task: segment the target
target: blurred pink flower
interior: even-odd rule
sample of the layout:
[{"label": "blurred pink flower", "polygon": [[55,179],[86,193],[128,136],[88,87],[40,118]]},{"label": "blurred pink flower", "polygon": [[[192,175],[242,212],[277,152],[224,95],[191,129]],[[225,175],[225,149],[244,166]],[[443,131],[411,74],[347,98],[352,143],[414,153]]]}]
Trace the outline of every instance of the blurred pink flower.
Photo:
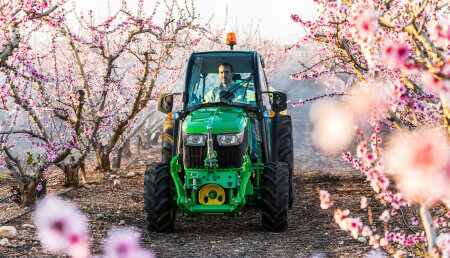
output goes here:
[{"label": "blurred pink flower", "polygon": [[384,44],[383,63],[387,66],[391,68],[401,68],[407,70],[414,70],[414,65],[406,61],[409,59],[410,55],[410,50],[408,46],[404,44],[396,42],[388,41],[387,40]]},{"label": "blurred pink flower", "polygon": [[406,252],[402,250],[397,250],[393,256],[395,258],[403,258],[406,254]]},{"label": "blurred pink flower", "polygon": [[335,102],[335,101],[328,100],[315,103],[312,105],[310,113],[311,119],[314,125],[312,136],[313,143],[326,153],[331,154],[335,154],[341,151],[351,142],[353,135],[354,120],[352,115],[342,103]]},{"label": "blurred pink flower", "polygon": [[385,210],[382,214],[381,213],[380,220],[387,222],[390,218],[391,217],[390,214],[389,210]]},{"label": "blurred pink flower", "polygon": [[355,218],[347,218],[347,227],[351,234],[355,239],[358,238],[359,232],[362,228],[363,227],[363,223],[361,221],[359,217]]},{"label": "blurred pink flower", "polygon": [[399,134],[392,138],[388,145],[385,157],[387,166],[396,179],[399,186],[404,195],[413,201],[420,202],[430,201],[431,202],[443,199],[450,199],[450,189],[448,186],[450,182],[450,149],[446,139],[440,135],[439,131],[433,131],[426,130],[408,134]]},{"label": "blurred pink flower", "polygon": [[37,229],[37,234],[44,248],[50,251],[57,252],[63,252],[73,257],[79,258],[88,257],[90,253],[90,242],[88,234],[87,220],[84,214],[74,205],[55,196],[49,196],[38,203],[36,209],[34,218]]},{"label": "blurred pink flower", "polygon": [[140,234],[134,229],[130,228],[114,229],[108,235],[108,237],[103,247],[104,251],[103,258],[154,258],[155,256],[152,252],[144,249],[140,247]]},{"label": "blurred pink flower", "polygon": [[370,118],[375,118],[381,116],[383,111],[387,106],[388,94],[390,90],[388,84],[382,81],[368,80],[367,82],[359,84],[351,90],[350,95],[352,95],[344,100],[348,104],[347,106],[357,119],[364,121]]},{"label": "blurred pink flower", "polygon": [[443,47],[446,48],[450,43],[450,24],[449,20],[442,20],[440,21],[432,22],[430,25],[429,32],[433,40],[435,41]]},{"label": "blurred pink flower", "polygon": [[367,153],[367,151],[366,142],[364,141],[360,143],[357,147],[357,155],[359,158],[364,157]]},{"label": "blurred pink flower", "polygon": [[379,242],[380,236],[378,235],[371,235],[369,239],[369,245],[373,247],[372,248],[376,249],[379,248]]},{"label": "blurred pink flower", "polygon": [[436,239],[436,246],[440,248],[441,252],[441,257],[450,257],[450,233],[441,233]]},{"label": "blurred pink flower", "polygon": [[355,20],[354,23],[353,31],[356,35],[361,41],[372,41],[375,37],[376,36],[379,29],[380,29],[378,21],[378,14],[375,10],[371,9],[362,9],[363,11],[359,13],[354,17],[352,18]]},{"label": "blurred pink flower", "polygon": [[[422,81],[426,88],[431,91],[434,92],[438,93],[441,92],[447,92],[449,89],[450,91],[450,85],[446,85],[446,81],[445,80],[441,80],[434,76],[434,74],[430,72],[426,71],[425,71],[422,76]],[[448,81],[447,84],[449,84]]]},{"label": "blurred pink flower", "polygon": [[334,217],[335,221],[337,224],[341,224],[345,218],[345,217],[341,209],[336,209],[334,212]]},{"label": "blurred pink flower", "polygon": [[333,202],[331,202],[329,198],[330,198],[330,193],[325,190],[320,190],[320,200],[321,202],[320,207],[323,209],[327,209],[333,206]]},{"label": "blurred pink flower", "polygon": [[367,236],[373,235],[371,234],[373,233],[369,226],[364,226],[361,232],[361,235],[366,237]]},{"label": "blurred pink flower", "polygon": [[383,247],[388,245],[388,240],[387,242],[386,238],[381,238],[380,241],[380,246],[382,246]]},{"label": "blurred pink flower", "polygon": [[366,197],[362,197],[361,200],[361,207],[360,205],[361,209],[365,209],[368,205],[368,201]]}]

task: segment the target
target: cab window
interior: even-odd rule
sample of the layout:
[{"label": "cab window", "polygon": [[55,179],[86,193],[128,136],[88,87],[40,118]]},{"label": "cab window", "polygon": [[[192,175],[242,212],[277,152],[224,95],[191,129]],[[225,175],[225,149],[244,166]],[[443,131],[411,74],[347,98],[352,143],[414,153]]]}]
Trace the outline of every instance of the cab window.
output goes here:
[{"label": "cab window", "polygon": [[[204,103],[211,103],[229,101],[234,104],[256,106],[254,83],[254,77],[252,71],[252,53],[212,53],[210,54],[199,54],[194,57],[193,64],[190,69],[190,79],[188,85],[188,92],[189,96],[188,103],[188,107],[192,107]],[[234,74],[231,85],[225,88],[222,85],[219,74],[219,69],[220,65],[226,63],[230,64]],[[220,91],[231,91],[232,94],[227,95],[226,99],[220,99]]]}]

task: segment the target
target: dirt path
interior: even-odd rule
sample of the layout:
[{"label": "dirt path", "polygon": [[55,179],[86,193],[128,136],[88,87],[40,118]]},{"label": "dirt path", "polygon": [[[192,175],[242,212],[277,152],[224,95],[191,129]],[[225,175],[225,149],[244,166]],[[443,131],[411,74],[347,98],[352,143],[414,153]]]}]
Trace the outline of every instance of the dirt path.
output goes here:
[{"label": "dirt path", "polygon": [[[120,190],[112,187],[112,178],[108,176],[98,182],[68,193],[64,198],[72,200],[87,213],[90,221],[90,234],[93,241],[93,250],[96,254],[101,252],[101,239],[105,237],[108,228],[124,225],[136,227],[142,232],[142,245],[153,250],[160,257],[246,256],[284,257],[305,256],[320,253],[330,256],[355,256],[354,251],[358,251],[359,255],[367,252],[370,248],[350,238],[347,233],[340,231],[332,221],[332,211],[322,211],[319,206],[317,187],[338,190],[344,199],[351,200],[350,192],[360,194],[366,193],[370,190],[364,185],[361,177],[349,176],[324,175],[316,173],[307,173],[295,177],[295,203],[289,214],[290,218],[290,226],[288,232],[274,233],[263,231],[261,227],[261,211],[253,206],[243,210],[242,216],[236,218],[220,216],[187,217],[179,212],[177,215],[175,232],[170,234],[149,232],[146,226],[142,199],[143,167],[138,160],[138,165],[132,167],[129,171],[134,171],[137,175],[132,178],[125,178],[123,173],[114,174],[119,176],[121,181]],[[34,234],[35,229],[24,229],[20,226],[25,223],[31,223],[31,216],[27,215],[11,224],[19,230],[19,237],[11,241],[11,246],[0,248],[0,257],[18,256],[23,257],[52,256],[42,250]],[[0,207],[8,216],[22,211],[16,204],[8,203],[2,203]],[[65,189],[55,187],[51,190],[58,192]]]}]

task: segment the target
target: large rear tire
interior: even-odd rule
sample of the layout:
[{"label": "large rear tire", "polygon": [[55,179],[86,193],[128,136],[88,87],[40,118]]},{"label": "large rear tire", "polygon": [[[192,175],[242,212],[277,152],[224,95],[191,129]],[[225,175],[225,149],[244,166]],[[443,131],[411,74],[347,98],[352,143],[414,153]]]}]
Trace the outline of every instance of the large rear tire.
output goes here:
[{"label": "large rear tire", "polygon": [[170,166],[166,163],[153,163],[148,165],[145,172],[144,189],[144,207],[147,214],[147,221],[150,230],[160,232],[170,232],[174,230],[175,220],[176,206],[172,204],[170,190],[173,182],[170,176]]},{"label": "large rear tire", "polygon": [[287,230],[288,226],[288,221],[289,183],[289,171],[288,164],[281,162],[272,162],[265,165],[262,177],[262,227],[269,231],[279,232]]},{"label": "large rear tire", "polygon": [[162,162],[171,164],[170,163],[173,157],[174,134],[174,120],[166,119],[163,124],[162,137]]},{"label": "large rear tire", "polygon": [[289,167],[289,208],[292,208],[294,200],[293,180],[294,168],[293,142],[292,129],[292,125],[291,116],[285,115],[280,115],[278,118],[278,159],[279,161],[287,163]]}]

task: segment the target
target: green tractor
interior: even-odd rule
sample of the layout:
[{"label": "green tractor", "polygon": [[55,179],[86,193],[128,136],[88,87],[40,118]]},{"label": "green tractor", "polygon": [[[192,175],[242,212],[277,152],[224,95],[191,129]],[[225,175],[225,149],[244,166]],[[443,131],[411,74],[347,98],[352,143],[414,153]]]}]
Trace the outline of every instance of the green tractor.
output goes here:
[{"label": "green tractor", "polygon": [[[211,52],[194,52],[188,61],[184,92],[172,94],[161,94],[158,101],[158,109],[168,115],[163,125],[162,136],[162,162],[149,164],[145,172],[144,193],[144,203],[150,230],[161,232],[169,232],[174,229],[176,209],[180,210],[189,216],[208,214],[239,215],[246,204],[255,205],[262,209],[262,226],[268,231],[285,231],[288,227],[288,209],[293,205],[293,146],[291,116],[280,114],[286,112],[286,94],[269,90],[264,71],[264,63],[257,51],[213,51]],[[173,112],[174,95],[180,95],[181,109]],[[226,88],[222,82],[224,76],[232,77],[232,82]]]}]

